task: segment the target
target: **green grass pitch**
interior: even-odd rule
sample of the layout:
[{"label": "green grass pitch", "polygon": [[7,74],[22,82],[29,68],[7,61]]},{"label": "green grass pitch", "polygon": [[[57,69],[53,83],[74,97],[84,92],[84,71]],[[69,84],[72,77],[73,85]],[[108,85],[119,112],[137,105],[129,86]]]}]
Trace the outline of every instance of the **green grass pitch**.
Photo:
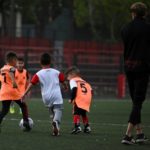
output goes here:
[{"label": "green grass pitch", "polygon": [[[49,120],[49,116],[47,108],[45,108],[41,100],[36,100],[34,99],[27,102],[29,107],[29,112],[31,117],[34,121],[34,127],[32,131],[28,133],[22,132],[18,125],[18,124],[22,116],[17,113],[12,115],[12,114],[7,115],[7,116],[3,122],[2,127],[2,131],[0,134],[0,150],[128,150],[150,150],[150,141],[146,144],[142,145],[137,145],[127,146],[121,144],[121,140],[125,132],[129,113],[131,108],[131,102],[128,100],[93,100],[91,111],[89,114],[89,119],[91,124],[92,132],[91,134],[87,134],[81,133],[77,135],[71,135],[70,132],[73,126],[72,121],[72,105],[68,104],[65,99],[64,109],[61,127],[61,136],[57,137],[51,136],[51,125]],[[142,117],[144,128],[146,134],[150,139],[150,100],[148,100],[144,103],[142,113]]]}]

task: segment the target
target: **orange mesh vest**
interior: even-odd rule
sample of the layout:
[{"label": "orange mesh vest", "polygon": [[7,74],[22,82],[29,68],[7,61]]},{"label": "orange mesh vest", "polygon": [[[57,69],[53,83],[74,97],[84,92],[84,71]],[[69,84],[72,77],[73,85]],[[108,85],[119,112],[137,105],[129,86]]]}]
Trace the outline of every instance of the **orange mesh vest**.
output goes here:
[{"label": "orange mesh vest", "polygon": [[15,79],[18,86],[18,88],[21,94],[23,95],[26,89],[27,85],[27,79],[28,81],[27,76],[27,70],[25,69],[24,68],[22,72],[19,72],[16,68],[15,75]]},{"label": "orange mesh vest", "polygon": [[81,78],[79,77],[74,78],[72,79],[75,80],[77,84],[77,94],[75,100],[75,102],[78,107],[83,109],[89,112],[91,102],[92,96],[92,92],[91,94],[92,89],[89,83],[88,83]]},{"label": "orange mesh vest", "polygon": [[1,73],[2,77],[1,82],[0,99],[0,101],[9,100],[20,100],[21,96],[21,94],[18,89],[19,88],[13,88],[13,86],[11,78],[9,74],[10,70],[10,69],[13,67],[9,65],[5,65],[3,66],[5,67],[1,68]]},{"label": "orange mesh vest", "polygon": [[1,74],[0,75],[0,82],[1,82],[3,78]]}]

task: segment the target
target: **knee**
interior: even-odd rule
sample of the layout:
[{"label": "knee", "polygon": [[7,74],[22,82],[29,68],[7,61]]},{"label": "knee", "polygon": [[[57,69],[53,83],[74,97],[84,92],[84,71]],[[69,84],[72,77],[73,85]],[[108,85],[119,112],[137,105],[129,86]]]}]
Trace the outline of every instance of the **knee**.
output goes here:
[{"label": "knee", "polygon": [[143,103],[145,99],[145,95],[141,93],[140,94],[136,94],[134,97],[134,101],[137,103]]},{"label": "knee", "polygon": [[142,109],[142,103],[134,103],[133,105],[133,109],[139,111]]}]

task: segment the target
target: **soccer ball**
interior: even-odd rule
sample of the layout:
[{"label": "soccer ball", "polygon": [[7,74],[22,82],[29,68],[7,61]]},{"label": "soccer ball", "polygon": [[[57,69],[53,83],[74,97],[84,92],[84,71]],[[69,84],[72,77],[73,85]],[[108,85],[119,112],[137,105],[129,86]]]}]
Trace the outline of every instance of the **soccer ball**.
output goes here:
[{"label": "soccer ball", "polygon": [[[33,118],[28,118],[29,122],[29,125],[32,130],[34,123],[32,119]],[[19,127],[23,130],[25,130],[25,127],[23,125],[23,119],[21,119],[19,123]]]}]

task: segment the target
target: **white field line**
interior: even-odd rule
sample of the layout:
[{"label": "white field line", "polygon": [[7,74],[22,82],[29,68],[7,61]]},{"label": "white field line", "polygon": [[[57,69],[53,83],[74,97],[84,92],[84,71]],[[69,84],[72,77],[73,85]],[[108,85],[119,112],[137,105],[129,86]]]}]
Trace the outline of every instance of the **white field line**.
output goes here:
[{"label": "white field line", "polygon": [[[103,126],[117,126],[124,127],[125,126],[126,128],[127,124],[119,124],[115,123],[117,124],[113,123],[89,123],[92,124]],[[34,120],[34,122],[40,122],[40,123],[44,122],[48,123],[51,121],[49,120]],[[20,119],[15,118],[11,118],[9,119],[5,119],[3,120],[14,121],[20,121]],[[143,127],[150,128],[150,125],[143,125]],[[68,124],[68,125],[72,123],[66,122],[63,121],[63,124]]]}]

